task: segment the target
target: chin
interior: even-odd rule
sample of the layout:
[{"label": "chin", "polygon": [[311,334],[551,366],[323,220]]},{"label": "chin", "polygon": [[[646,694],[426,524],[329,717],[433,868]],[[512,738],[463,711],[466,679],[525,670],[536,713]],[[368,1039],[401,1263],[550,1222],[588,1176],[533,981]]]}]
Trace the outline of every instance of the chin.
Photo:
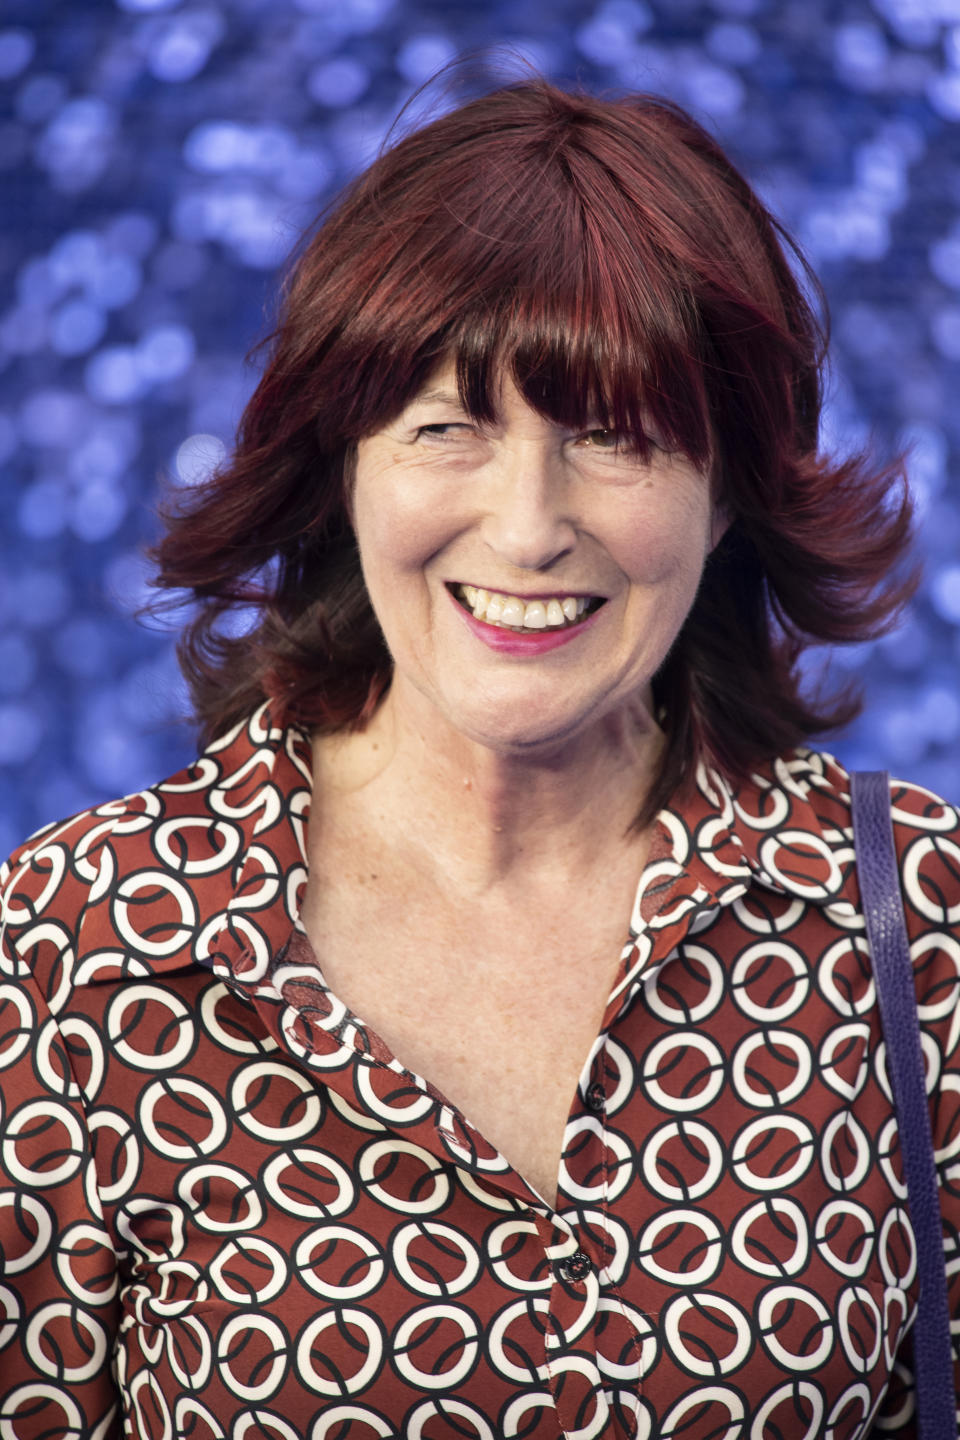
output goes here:
[{"label": "chin", "polygon": [[538,750],[547,752],[573,738],[589,726],[591,718],[581,714],[548,716],[541,711],[523,716],[509,714],[507,707],[502,706],[498,715],[472,716],[458,716],[451,714],[450,718],[456,729],[466,738],[506,757],[528,755]]}]

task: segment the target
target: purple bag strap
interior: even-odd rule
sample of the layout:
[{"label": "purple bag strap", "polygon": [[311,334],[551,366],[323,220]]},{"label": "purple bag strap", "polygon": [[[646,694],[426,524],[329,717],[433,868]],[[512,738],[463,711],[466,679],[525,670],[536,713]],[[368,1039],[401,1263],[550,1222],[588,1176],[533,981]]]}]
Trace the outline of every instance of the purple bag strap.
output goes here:
[{"label": "purple bag strap", "polygon": [[920,1304],[913,1331],[916,1401],[920,1440],[957,1440],[958,1434],[944,1249],[930,1115],[926,1092],[914,980],[892,826],[889,776],[885,771],[851,773],[850,786],[856,859],[870,952],[886,1049],[887,1071],[896,1108],[911,1222],[916,1240]]}]

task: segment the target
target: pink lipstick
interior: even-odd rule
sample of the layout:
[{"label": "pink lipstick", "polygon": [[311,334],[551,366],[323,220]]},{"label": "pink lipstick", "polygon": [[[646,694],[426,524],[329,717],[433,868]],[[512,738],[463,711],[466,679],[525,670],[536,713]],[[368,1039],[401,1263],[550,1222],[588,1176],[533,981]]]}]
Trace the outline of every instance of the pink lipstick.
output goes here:
[{"label": "pink lipstick", "polygon": [[494,625],[477,618],[448,590],[452,601],[461,617],[473,634],[491,649],[512,656],[533,658],[571,642],[592,625],[603,607],[586,615],[575,624],[560,629],[532,630],[524,631]]}]

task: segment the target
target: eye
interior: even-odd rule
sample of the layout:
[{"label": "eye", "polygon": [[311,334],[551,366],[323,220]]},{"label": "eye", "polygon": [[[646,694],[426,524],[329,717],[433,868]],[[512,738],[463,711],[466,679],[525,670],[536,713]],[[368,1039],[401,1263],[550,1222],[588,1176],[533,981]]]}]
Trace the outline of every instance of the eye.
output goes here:
[{"label": "eye", "polygon": [[608,453],[637,454],[638,447],[635,438],[628,434],[609,429],[597,427],[585,432],[581,438],[589,448]]},{"label": "eye", "polygon": [[626,437],[622,436],[617,432],[606,429],[598,428],[586,432],[583,438],[587,441],[591,448],[608,449],[614,450],[624,448]]},{"label": "eye", "polygon": [[424,438],[431,440],[443,441],[460,438],[473,432],[473,427],[463,422],[434,422],[417,427],[416,438]]},{"label": "eye", "polygon": [[[609,455],[639,456],[641,452],[641,443],[634,433],[622,432],[600,427],[595,427],[584,432],[579,438],[587,447]],[[666,446],[656,435],[646,431],[643,436],[646,445],[650,450],[666,452]]]}]

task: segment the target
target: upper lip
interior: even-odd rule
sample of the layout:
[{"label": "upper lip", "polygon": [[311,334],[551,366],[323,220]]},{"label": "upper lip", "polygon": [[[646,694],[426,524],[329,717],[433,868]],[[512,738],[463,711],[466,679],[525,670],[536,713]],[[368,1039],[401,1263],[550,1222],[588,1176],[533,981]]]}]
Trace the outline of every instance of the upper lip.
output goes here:
[{"label": "upper lip", "polygon": [[560,600],[567,597],[589,599],[606,598],[599,593],[589,590],[582,590],[575,587],[560,589],[549,592],[542,591],[528,592],[521,588],[497,585],[469,580],[447,582],[451,588],[456,589],[463,585],[471,585],[475,588],[527,601],[541,600],[546,601],[553,599]]}]

